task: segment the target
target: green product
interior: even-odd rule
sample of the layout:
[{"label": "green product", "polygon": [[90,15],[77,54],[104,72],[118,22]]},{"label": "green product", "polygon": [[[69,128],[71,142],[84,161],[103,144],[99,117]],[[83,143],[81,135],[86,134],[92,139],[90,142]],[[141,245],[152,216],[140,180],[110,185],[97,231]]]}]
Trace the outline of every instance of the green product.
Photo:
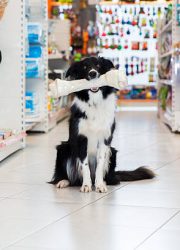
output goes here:
[{"label": "green product", "polygon": [[168,86],[162,86],[159,91],[158,97],[160,101],[162,109],[165,110],[166,108],[166,102],[168,95],[169,90]]}]

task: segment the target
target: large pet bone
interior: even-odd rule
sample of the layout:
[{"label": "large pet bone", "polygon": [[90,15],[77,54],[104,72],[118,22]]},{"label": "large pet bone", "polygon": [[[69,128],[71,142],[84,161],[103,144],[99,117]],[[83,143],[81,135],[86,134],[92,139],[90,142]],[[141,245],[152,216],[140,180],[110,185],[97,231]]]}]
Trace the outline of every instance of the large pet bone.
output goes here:
[{"label": "large pet bone", "polygon": [[125,74],[124,71],[114,69],[109,71],[105,74],[96,79],[90,80],[89,81],[85,79],[77,80],[73,80],[69,81],[65,80],[57,79],[52,83],[50,85],[50,89],[53,96],[56,97],[65,96],[70,94],[76,92],[86,89],[97,88],[104,86],[110,86],[115,88],[119,90],[120,89],[124,89],[127,85],[127,79]]}]

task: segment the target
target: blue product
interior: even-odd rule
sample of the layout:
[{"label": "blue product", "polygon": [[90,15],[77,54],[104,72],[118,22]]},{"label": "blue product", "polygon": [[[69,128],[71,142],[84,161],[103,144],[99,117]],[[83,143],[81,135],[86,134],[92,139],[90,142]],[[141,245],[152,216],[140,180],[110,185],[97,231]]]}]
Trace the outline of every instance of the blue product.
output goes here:
[{"label": "blue product", "polygon": [[26,61],[26,78],[35,78],[39,77],[39,66],[37,61],[36,60],[34,61]]},{"label": "blue product", "polygon": [[42,32],[42,28],[40,24],[28,24],[27,31],[28,29],[28,40],[30,44],[35,44],[40,43],[41,39]]},{"label": "blue product", "polygon": [[35,111],[35,96],[33,92],[26,92],[26,105],[25,103],[26,108],[26,112],[29,113],[34,113]]},{"label": "blue product", "polygon": [[42,55],[42,50],[41,46],[37,45],[38,46],[30,46],[29,49],[29,54],[25,57],[30,58],[40,58]]}]

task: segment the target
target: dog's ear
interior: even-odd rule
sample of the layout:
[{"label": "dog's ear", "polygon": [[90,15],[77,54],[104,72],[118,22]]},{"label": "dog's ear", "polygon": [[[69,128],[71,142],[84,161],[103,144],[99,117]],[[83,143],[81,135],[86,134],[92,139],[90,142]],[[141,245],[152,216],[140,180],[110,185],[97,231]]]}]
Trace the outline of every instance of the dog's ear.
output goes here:
[{"label": "dog's ear", "polygon": [[66,78],[69,78],[71,80],[76,80],[78,76],[78,72],[81,68],[80,69],[81,62],[76,62],[72,64],[69,68],[66,73]]},{"label": "dog's ear", "polygon": [[98,60],[100,65],[104,72],[105,71],[106,72],[114,68],[114,66],[112,62],[108,59],[102,58],[104,57],[99,57]]}]

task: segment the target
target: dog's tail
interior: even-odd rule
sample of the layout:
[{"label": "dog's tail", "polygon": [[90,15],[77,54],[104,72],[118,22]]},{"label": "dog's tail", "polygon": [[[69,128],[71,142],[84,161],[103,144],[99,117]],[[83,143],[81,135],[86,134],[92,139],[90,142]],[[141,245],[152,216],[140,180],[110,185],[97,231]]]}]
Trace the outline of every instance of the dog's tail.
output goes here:
[{"label": "dog's tail", "polygon": [[115,171],[115,174],[119,181],[135,181],[147,179],[151,179],[155,177],[155,175],[153,171],[145,167],[140,167],[132,171]]}]

